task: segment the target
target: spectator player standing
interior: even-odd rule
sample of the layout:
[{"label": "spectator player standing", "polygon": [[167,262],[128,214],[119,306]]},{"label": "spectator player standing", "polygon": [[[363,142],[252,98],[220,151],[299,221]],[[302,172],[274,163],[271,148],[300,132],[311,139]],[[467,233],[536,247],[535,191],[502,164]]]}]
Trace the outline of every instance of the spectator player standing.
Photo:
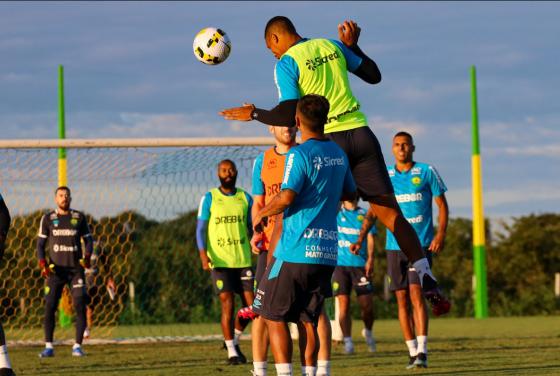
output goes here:
[{"label": "spectator player standing", "polygon": [[383,224],[393,232],[399,244],[419,274],[421,283],[426,297],[437,314],[443,314],[449,311],[450,303],[440,291],[414,230],[404,217],[395,198],[379,143],[376,137],[368,126],[365,114],[360,111],[360,104],[352,92],[348,77],[348,70],[369,84],[378,84],[381,80],[381,74],[375,62],[364,53],[357,44],[361,30],[354,21],[346,21],[338,26],[339,41],[326,39],[303,39],[297,32],[292,22],[285,16],[276,16],[269,20],[265,28],[265,41],[267,47],[279,61],[275,67],[274,75],[279,94],[279,104],[270,111],[257,108],[252,104],[246,104],[241,107],[226,109],[219,113],[226,119],[244,121],[257,120],[266,124],[274,125],[293,126],[297,100],[305,94],[317,94],[326,97],[330,104],[330,108],[324,132],[346,152],[361,198],[369,202],[373,211]]},{"label": "spectator player standing", "polygon": [[304,327],[305,347],[302,352],[302,374],[312,376],[316,375],[318,344],[317,324],[324,304],[324,298],[331,294],[330,280],[336,264],[337,250],[336,215],[340,199],[354,199],[356,189],[350,170],[347,157],[337,145],[324,137],[324,125],[327,119],[329,104],[325,97],[317,95],[305,95],[298,101],[296,115],[296,125],[301,132],[303,143],[288,152],[281,190],[253,219],[257,229],[263,218],[283,213],[283,230],[271,263],[267,268],[258,288],[253,309],[265,319],[278,375],[292,375],[292,343],[287,323],[301,321]]},{"label": "spectator player standing", "polygon": [[[269,126],[269,132],[274,136],[275,146],[258,155],[253,166],[252,185],[253,202],[252,212],[253,218],[280,190],[283,176],[286,154],[296,143],[297,127],[279,127]],[[266,376],[267,364],[268,336],[264,319],[259,316],[254,319],[251,330],[254,376]],[[266,268],[269,247],[277,216],[270,216],[262,232],[254,232],[251,242],[252,249],[258,256],[255,281],[255,286],[259,283]]]},{"label": "spectator player standing", "polygon": [[351,335],[352,318],[350,311],[350,295],[353,288],[356,292],[358,302],[360,306],[361,314],[364,325],[363,334],[370,352],[375,352],[376,346],[372,331],[374,322],[373,305],[373,286],[371,280],[374,268],[374,253],[376,229],[373,225],[367,235],[367,239],[360,239],[359,243],[360,247],[351,252],[351,245],[358,241],[363,222],[368,211],[357,206],[357,200],[343,202],[342,207],[337,216],[338,238],[338,255],[337,266],[332,277],[333,293],[339,304],[339,323],[343,334],[344,350],[346,354],[354,354],[354,346]]},{"label": "spectator player standing", "polygon": [[[6,204],[1,194],[0,195],[0,262],[4,256],[6,238],[10,227],[11,217]],[[0,376],[15,376],[9,357],[4,330],[0,321]]]},{"label": "spectator player standing", "polygon": [[[395,190],[397,200],[406,218],[412,225],[419,237],[424,251],[431,265],[432,253],[436,254],[442,251],[445,239],[449,213],[448,205],[445,195],[447,188],[435,168],[431,165],[414,161],[413,156],[415,149],[412,136],[406,132],[399,132],[393,137],[392,149],[396,164],[388,167],[388,172]],[[427,350],[428,316],[421,290],[419,276],[411,266],[406,254],[401,250],[393,234],[388,231],[386,239],[387,265],[390,281],[390,290],[395,292],[398,305],[398,315],[401,328],[407,346],[409,350],[409,359],[408,370],[418,367],[427,368]],[[436,203],[438,210],[438,231],[434,234],[432,215],[432,198]],[[368,212],[368,218],[361,231],[361,237],[371,224],[371,212]],[[409,300],[412,310],[412,318],[409,314]]]},{"label": "spectator player standing", "polygon": [[235,187],[238,173],[235,163],[227,158],[218,163],[218,177],[220,181],[220,186],[209,191],[202,197],[199,208],[196,235],[200,258],[203,269],[211,272],[213,284],[219,296],[221,307],[221,326],[228,355],[228,364],[236,365],[247,361],[239,346],[239,339],[247,323],[234,316],[234,293],[240,294],[243,306],[247,306],[253,303],[254,276],[251,267],[250,237],[252,232],[251,215],[252,199],[250,195],[242,189]]},{"label": "spectator player standing", "polygon": [[[64,286],[69,283],[76,317],[76,326],[75,343],[72,349],[72,355],[80,357],[85,355],[81,347],[86,326],[86,313],[87,295],[85,281],[84,268],[89,268],[93,245],[93,239],[85,215],[79,211],[69,208],[72,200],[70,188],[61,185],[55,192],[55,201],[58,208],[43,216],[40,223],[37,245],[37,254],[42,276],[47,278],[45,290],[45,316],[44,320],[45,342],[45,349],[38,355],[42,358],[54,357],[53,339],[55,323],[55,314]],[[81,240],[83,238],[85,251],[82,249]]]}]

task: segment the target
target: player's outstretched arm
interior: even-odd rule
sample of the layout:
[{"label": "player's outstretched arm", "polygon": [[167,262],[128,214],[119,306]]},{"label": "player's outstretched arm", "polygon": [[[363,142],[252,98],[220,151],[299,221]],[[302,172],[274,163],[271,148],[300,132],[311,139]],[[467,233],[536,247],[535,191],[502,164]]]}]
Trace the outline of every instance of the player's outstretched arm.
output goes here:
[{"label": "player's outstretched arm", "polygon": [[226,109],[218,113],[227,120],[247,121],[256,120],[267,125],[291,127],[295,125],[295,115],[297,103],[297,99],[292,100],[286,100],[281,102],[271,110],[266,110],[257,108],[252,104],[245,103],[243,106]]},{"label": "player's outstretched arm", "polygon": [[355,74],[367,83],[376,84],[381,81],[381,73],[376,63],[361,50],[357,43],[361,32],[361,29],[355,21],[347,20],[338,25],[339,40],[357,55],[362,58],[362,62],[356,71],[352,72]]}]

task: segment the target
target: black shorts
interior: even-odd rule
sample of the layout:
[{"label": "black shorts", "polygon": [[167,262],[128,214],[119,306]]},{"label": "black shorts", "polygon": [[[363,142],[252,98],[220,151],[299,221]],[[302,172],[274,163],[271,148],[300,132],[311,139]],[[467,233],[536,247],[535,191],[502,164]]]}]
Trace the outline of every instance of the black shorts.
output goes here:
[{"label": "black shorts", "polygon": [[323,308],[325,298],[332,295],[331,284],[331,279],[334,267],[325,265],[296,263],[285,262],[273,259],[258,286],[253,305],[253,310],[265,318],[272,321],[291,322],[305,321],[317,324],[321,312]]},{"label": "black shorts", "polygon": [[264,275],[267,264],[268,251],[262,250],[257,257],[257,263],[255,277],[255,291],[263,276]]},{"label": "black shorts", "polygon": [[254,275],[250,266],[245,268],[214,268],[211,272],[213,284],[217,294],[224,292],[232,292],[240,294],[245,291],[254,291]]},{"label": "black shorts", "polygon": [[356,292],[357,296],[373,293],[373,286],[370,279],[366,276],[364,267],[337,266],[333,274],[332,281],[332,287],[334,296],[343,295],[351,295],[352,286]]},{"label": "black shorts", "polygon": [[[408,289],[408,286],[413,284],[417,285],[421,285],[418,275],[408,260],[406,254],[402,251],[386,250],[387,256],[387,273],[390,279],[390,291],[394,291]],[[424,251],[431,268],[432,262],[431,251],[425,250]]]},{"label": "black shorts", "polygon": [[370,201],[377,196],[383,195],[394,194],[393,188],[389,177],[384,159],[379,142],[369,127],[366,126],[346,131],[335,132],[327,134],[330,139],[338,144],[345,152],[348,158],[353,176],[356,183],[358,192],[361,198],[366,201]]}]

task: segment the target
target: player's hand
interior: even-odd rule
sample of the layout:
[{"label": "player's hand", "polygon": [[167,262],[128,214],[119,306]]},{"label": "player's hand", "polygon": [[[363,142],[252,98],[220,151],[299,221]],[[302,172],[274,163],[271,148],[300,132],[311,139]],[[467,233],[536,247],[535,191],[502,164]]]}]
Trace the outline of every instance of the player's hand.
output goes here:
[{"label": "player's hand", "polygon": [[343,23],[338,25],[338,32],[340,41],[348,47],[352,47],[356,45],[358,41],[360,35],[361,29],[355,21],[347,20]]},{"label": "player's hand", "polygon": [[444,246],[444,235],[440,235],[438,232],[430,244],[429,248],[427,249],[434,253],[439,253],[443,250]]},{"label": "player's hand", "polygon": [[88,269],[91,268],[91,255],[85,255],[84,258],[80,259],[80,264],[84,269]]},{"label": "player's hand", "polygon": [[218,113],[222,116],[227,120],[249,121],[252,120],[251,114],[255,109],[254,104],[244,103],[242,107],[238,107],[226,109]]},{"label": "player's hand", "polygon": [[41,271],[41,276],[45,278],[47,278],[53,271],[54,273],[54,264],[48,265],[45,259],[41,259],[40,261],[39,259],[39,267]]},{"label": "player's hand", "polygon": [[268,222],[268,217],[261,217],[258,213],[253,220],[253,224],[254,233],[257,233],[262,234],[264,230],[264,227],[266,227]]},{"label": "player's hand", "polygon": [[365,272],[366,276],[370,277],[373,275],[374,269],[374,264],[373,260],[367,260],[366,264],[365,265]]},{"label": "player's hand", "polygon": [[359,255],[362,244],[362,242],[358,242],[351,244],[349,248],[350,252],[355,255]]},{"label": "player's hand", "polygon": [[201,261],[202,269],[206,271],[210,271],[212,269],[211,266],[211,262],[208,256],[206,251],[201,251],[200,253],[199,251]]},{"label": "player's hand", "polygon": [[263,244],[262,243],[263,239],[263,233],[258,233],[255,231],[250,241],[251,249],[253,253],[258,255],[262,251],[260,247],[259,248],[259,243]]}]

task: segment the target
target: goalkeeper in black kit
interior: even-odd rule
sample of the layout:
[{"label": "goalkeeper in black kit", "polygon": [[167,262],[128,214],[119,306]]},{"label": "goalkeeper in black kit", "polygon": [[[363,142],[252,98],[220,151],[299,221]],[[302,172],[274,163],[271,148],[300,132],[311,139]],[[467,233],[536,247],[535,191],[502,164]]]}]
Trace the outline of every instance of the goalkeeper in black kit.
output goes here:
[{"label": "goalkeeper in black kit", "polygon": [[[9,211],[3,199],[2,195],[0,195],[0,260],[2,260],[4,254],[6,237],[10,226],[11,219]],[[15,373],[13,372],[9,356],[7,350],[5,334],[2,326],[0,322],[0,376],[15,376]]]},{"label": "goalkeeper in black kit", "polygon": [[[80,357],[85,355],[81,346],[86,325],[86,315],[87,295],[86,291],[84,269],[89,267],[93,248],[93,239],[84,214],[80,212],[70,208],[71,194],[69,187],[61,186],[55,190],[55,200],[58,209],[42,216],[37,243],[37,252],[41,274],[48,279],[45,289],[45,317],[44,321],[45,339],[45,349],[38,355],[42,358],[54,357],[53,339],[55,320],[55,314],[64,286],[69,283],[76,317],[76,332],[75,343],[72,349],[72,355]],[[81,241],[83,237],[85,252],[82,248]]]}]

